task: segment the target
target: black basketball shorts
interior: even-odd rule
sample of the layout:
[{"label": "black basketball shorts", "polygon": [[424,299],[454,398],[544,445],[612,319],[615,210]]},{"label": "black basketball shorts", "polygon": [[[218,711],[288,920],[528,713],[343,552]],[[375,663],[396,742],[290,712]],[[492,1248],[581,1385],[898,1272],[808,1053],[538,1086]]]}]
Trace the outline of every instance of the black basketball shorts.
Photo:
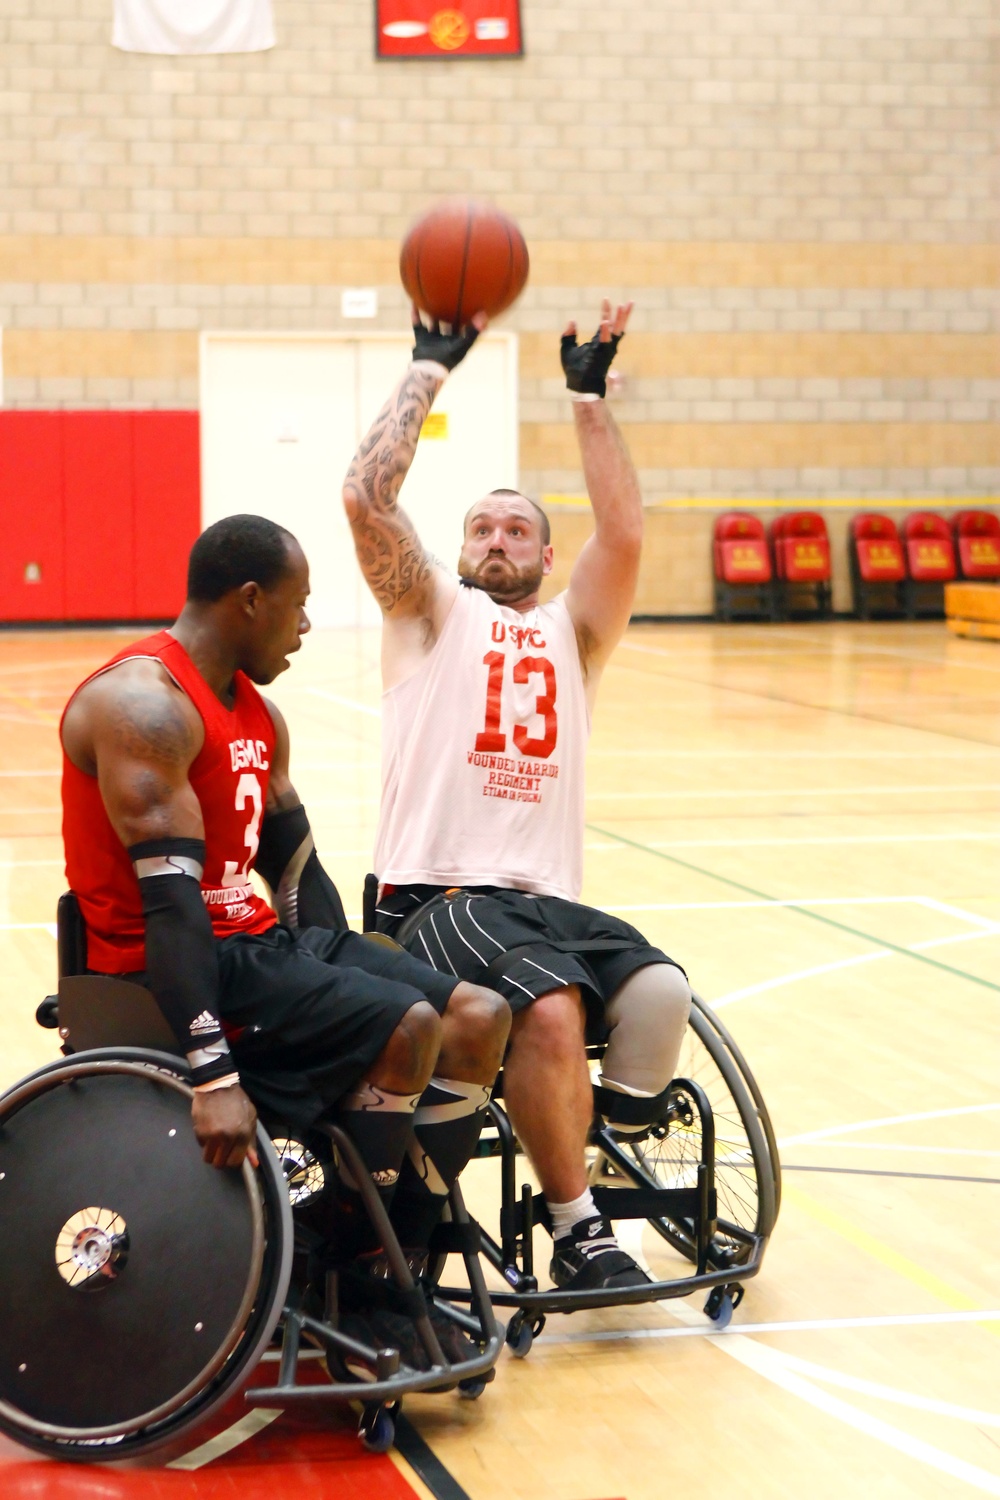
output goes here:
[{"label": "black basketball shorts", "polygon": [[408,886],[383,895],[377,907],[379,930],[393,936],[411,953],[453,977],[498,990],[515,1013],[545,993],[572,984],[579,984],[588,1012],[588,1036],[595,1041],[603,1039],[603,1008],[628,976],[648,964],[665,963],[680,967],[625,921],[579,903],[502,888],[477,888],[448,894],[436,887]]},{"label": "black basketball shorts", "polygon": [[[407,954],[351,932],[312,928],[297,933],[277,924],[260,935],[237,935],[219,940],[220,1010],[242,1085],[266,1124],[306,1131],[365,1076],[405,1014],[415,1003],[427,999],[440,1015],[458,982]],[[145,982],[145,975],[129,975],[137,982]]]}]

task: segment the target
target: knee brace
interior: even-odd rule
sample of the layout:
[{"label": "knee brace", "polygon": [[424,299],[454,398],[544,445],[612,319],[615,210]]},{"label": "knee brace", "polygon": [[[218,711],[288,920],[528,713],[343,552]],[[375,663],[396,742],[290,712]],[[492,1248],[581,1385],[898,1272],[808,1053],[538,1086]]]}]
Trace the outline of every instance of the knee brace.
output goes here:
[{"label": "knee brace", "polygon": [[692,1002],[690,987],[682,970],[672,964],[656,963],[634,970],[617,990],[605,1010],[611,1037],[601,1065],[600,1083],[605,1088],[639,1097],[656,1095],[666,1088],[674,1076]]}]

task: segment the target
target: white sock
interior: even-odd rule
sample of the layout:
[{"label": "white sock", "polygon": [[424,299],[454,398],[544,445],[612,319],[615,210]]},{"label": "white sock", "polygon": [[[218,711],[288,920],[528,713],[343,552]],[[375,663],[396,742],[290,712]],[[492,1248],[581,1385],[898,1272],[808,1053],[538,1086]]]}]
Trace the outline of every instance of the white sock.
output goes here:
[{"label": "white sock", "polygon": [[553,1240],[564,1237],[580,1222],[597,1216],[597,1211],[590,1189],[588,1188],[577,1198],[567,1203],[554,1203],[546,1200],[546,1205],[551,1216]]}]

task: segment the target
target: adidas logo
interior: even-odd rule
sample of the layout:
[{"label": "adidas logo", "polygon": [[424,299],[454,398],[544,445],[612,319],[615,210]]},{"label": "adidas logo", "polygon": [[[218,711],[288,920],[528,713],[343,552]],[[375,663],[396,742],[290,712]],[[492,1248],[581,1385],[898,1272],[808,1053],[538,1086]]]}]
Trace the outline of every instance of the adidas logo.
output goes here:
[{"label": "adidas logo", "polygon": [[193,1036],[212,1031],[220,1030],[218,1019],[206,1010],[203,1010],[191,1023],[189,1033]]}]

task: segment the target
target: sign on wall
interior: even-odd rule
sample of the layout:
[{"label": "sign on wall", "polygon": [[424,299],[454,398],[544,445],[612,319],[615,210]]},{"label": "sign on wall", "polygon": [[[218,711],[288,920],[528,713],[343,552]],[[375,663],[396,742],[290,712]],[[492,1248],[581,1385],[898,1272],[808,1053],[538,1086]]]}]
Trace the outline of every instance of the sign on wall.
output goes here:
[{"label": "sign on wall", "polygon": [[519,0],[376,0],[376,54],[385,58],[426,58],[520,56],[523,50]]}]

